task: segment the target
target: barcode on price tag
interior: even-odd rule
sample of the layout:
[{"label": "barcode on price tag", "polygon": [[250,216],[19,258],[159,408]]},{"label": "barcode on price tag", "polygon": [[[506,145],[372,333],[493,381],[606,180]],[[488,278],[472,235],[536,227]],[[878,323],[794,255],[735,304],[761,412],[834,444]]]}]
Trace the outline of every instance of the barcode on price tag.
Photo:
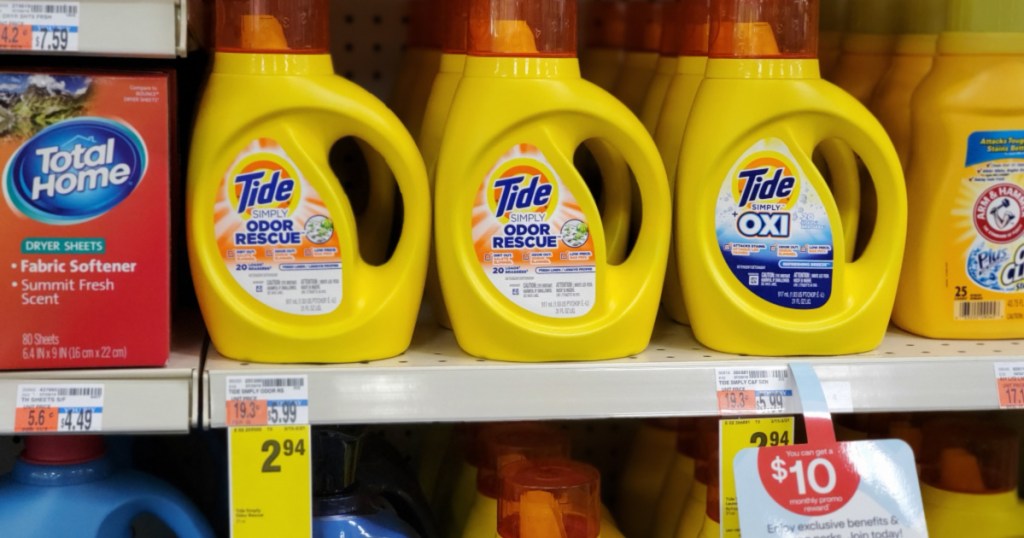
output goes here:
[{"label": "barcode on price tag", "polygon": [[229,376],[226,381],[226,425],[233,426],[293,425],[309,423],[308,377],[304,374],[294,376]]},{"label": "barcode on price tag", "polygon": [[765,367],[732,367],[716,368],[716,379],[719,410],[724,414],[779,414],[793,409],[790,403],[794,397],[795,383],[787,366],[769,366]]},{"label": "barcode on price tag", "polygon": [[1015,409],[1024,408],[1024,363],[997,363],[994,365],[1000,409]]},{"label": "barcode on price tag", "polygon": [[64,384],[60,385],[40,384],[23,384],[18,386],[15,419],[15,431],[21,433],[46,432],[69,432],[82,433],[102,431],[103,422],[104,388],[103,384]]},{"label": "barcode on price tag", "polygon": [[65,52],[79,50],[80,11],[80,2],[20,2],[0,1],[0,49],[35,51]]}]

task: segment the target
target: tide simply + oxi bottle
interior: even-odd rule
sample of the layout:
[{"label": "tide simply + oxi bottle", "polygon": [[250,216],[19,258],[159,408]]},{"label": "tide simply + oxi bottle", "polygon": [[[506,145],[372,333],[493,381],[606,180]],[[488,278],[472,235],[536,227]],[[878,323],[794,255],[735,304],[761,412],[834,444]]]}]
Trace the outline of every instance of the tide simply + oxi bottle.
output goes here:
[{"label": "tide simply + oxi bottle", "polygon": [[[708,71],[696,97],[683,144],[676,195],[677,217],[675,241],[681,261],[684,296],[696,337],[705,345],[726,352],[765,355],[823,355],[862,352],[875,348],[886,334],[905,243],[906,194],[898,158],[880,123],[856,100],[820,77],[816,58],[817,2],[781,4],[767,0],[712,0]],[[878,196],[877,226],[860,256],[852,263],[836,197],[812,161],[812,152],[826,140],[839,140],[862,158]],[[856,192],[857,168],[844,168],[832,174],[832,185]]]}]

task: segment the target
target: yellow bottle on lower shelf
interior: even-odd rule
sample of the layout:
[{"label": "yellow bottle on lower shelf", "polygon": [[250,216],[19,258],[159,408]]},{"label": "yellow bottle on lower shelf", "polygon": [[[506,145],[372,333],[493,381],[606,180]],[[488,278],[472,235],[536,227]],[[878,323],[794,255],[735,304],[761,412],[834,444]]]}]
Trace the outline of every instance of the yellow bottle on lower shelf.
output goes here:
[{"label": "yellow bottle on lower shelf", "polygon": [[1024,14],[1018,2],[1007,0],[951,0],[946,32],[940,35],[934,67],[916,91],[912,103],[912,156],[907,178],[908,195],[911,199],[907,251],[893,318],[896,324],[905,330],[932,338],[1024,338],[1024,197],[1024,167],[1018,142],[1024,138],[1024,103],[1005,89],[1024,84]]},{"label": "yellow bottle on lower shelf", "polygon": [[679,419],[674,447],[674,453],[671,466],[665,475],[660,493],[657,499],[653,520],[653,530],[645,535],[655,538],[673,538],[695,478],[696,464],[695,456],[697,431],[696,426],[697,422],[692,419]]},{"label": "yellow bottle on lower shelf", "polygon": [[[386,106],[357,85],[335,75],[328,49],[327,18],[310,17],[312,10],[326,12],[326,1],[280,3],[272,14],[241,1],[218,10],[218,39],[211,73],[200,104],[188,170],[186,204],[189,257],[198,300],[213,344],[226,357],[257,362],[354,362],[393,357],[408,349],[418,313],[429,248],[429,188],[422,162],[412,138]],[[358,228],[352,205],[331,169],[328,158],[333,144],[346,137],[357,138],[380,154],[393,173],[405,202],[401,238],[389,262],[376,266],[360,257]],[[282,20],[304,20],[306,24],[283,25]]]},{"label": "yellow bottle on lower shelf", "polygon": [[929,535],[934,538],[948,538],[972,536],[985,537],[1016,537],[1024,535],[1024,508],[1017,493],[1019,450],[1020,443],[1018,433],[1013,429],[988,421],[973,421],[962,419],[937,419],[925,424],[920,458],[922,498]]},{"label": "yellow bottle on lower shelf", "polygon": [[616,512],[620,528],[629,536],[648,536],[653,525],[655,510],[668,473],[672,466],[676,447],[677,431],[677,421],[669,419],[641,421],[635,433],[621,474],[617,496]]}]

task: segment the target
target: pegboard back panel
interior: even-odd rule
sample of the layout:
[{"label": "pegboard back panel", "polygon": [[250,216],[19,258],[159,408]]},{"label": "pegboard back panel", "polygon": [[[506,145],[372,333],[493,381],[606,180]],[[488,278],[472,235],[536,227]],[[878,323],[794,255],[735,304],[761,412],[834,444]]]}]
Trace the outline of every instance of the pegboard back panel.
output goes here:
[{"label": "pegboard back panel", "polygon": [[332,51],[336,72],[355,82],[386,101],[391,93],[407,37],[409,0],[332,0],[331,9]]}]

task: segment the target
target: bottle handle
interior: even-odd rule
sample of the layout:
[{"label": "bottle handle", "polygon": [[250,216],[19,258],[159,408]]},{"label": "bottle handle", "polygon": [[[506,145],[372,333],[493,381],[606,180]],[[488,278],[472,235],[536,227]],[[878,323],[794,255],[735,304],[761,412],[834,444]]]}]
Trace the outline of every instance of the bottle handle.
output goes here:
[{"label": "bottle handle", "polygon": [[[828,115],[822,133],[823,139],[834,138],[843,140],[855,154],[860,156],[867,170],[875,190],[877,202],[877,215],[873,231],[861,256],[848,266],[847,276],[855,284],[877,282],[879,276],[901,265],[905,245],[907,225],[907,193],[901,165],[893,145],[879,122],[872,117]],[[892,241],[880,241],[880,232],[894,237]],[[847,248],[856,248],[855,243]]]},{"label": "bottle handle", "polygon": [[818,145],[823,160],[828,169],[831,180],[831,190],[836,203],[842,225],[846,248],[846,262],[853,261],[855,254],[858,235],[861,231],[860,212],[863,203],[861,194],[859,168],[855,155],[852,149],[841,141],[836,139],[824,139]]},{"label": "bottle handle", "polygon": [[142,514],[150,514],[156,517],[180,538],[214,538],[214,532],[200,512],[182,493],[156,478],[129,471],[117,478],[116,488],[123,493],[120,505],[108,515],[101,525],[100,536],[113,535],[119,536],[130,529],[133,522]]},{"label": "bottle handle", "polygon": [[324,94],[314,105],[333,116],[333,120],[325,118],[322,127],[327,137],[324,155],[335,141],[351,135],[377,152],[393,175],[403,201],[403,215],[400,239],[393,254],[387,262],[377,266],[367,265],[367,274],[374,281],[371,285],[378,289],[397,289],[394,283],[407,279],[405,275],[410,268],[416,267],[422,258],[425,271],[429,240],[425,234],[429,234],[431,219],[431,204],[426,169],[414,140],[394,113],[373,96],[355,84],[340,78],[332,77],[328,86],[337,86]]},{"label": "bottle handle", "polygon": [[[604,107],[594,107],[606,111],[610,108],[612,113],[600,115],[589,114],[591,121],[588,129],[584,127],[581,140],[598,139],[605,141],[622,155],[636,179],[639,192],[642,220],[636,241],[630,254],[621,264],[610,266],[609,271],[613,289],[623,290],[624,296],[631,297],[636,295],[625,291],[631,287],[639,287],[646,283],[660,287],[663,283],[669,247],[669,236],[660,232],[671,228],[672,209],[666,172],[658,150],[646,129],[622,103],[616,102]],[[662,260],[660,269],[650,280],[651,260]]]}]

